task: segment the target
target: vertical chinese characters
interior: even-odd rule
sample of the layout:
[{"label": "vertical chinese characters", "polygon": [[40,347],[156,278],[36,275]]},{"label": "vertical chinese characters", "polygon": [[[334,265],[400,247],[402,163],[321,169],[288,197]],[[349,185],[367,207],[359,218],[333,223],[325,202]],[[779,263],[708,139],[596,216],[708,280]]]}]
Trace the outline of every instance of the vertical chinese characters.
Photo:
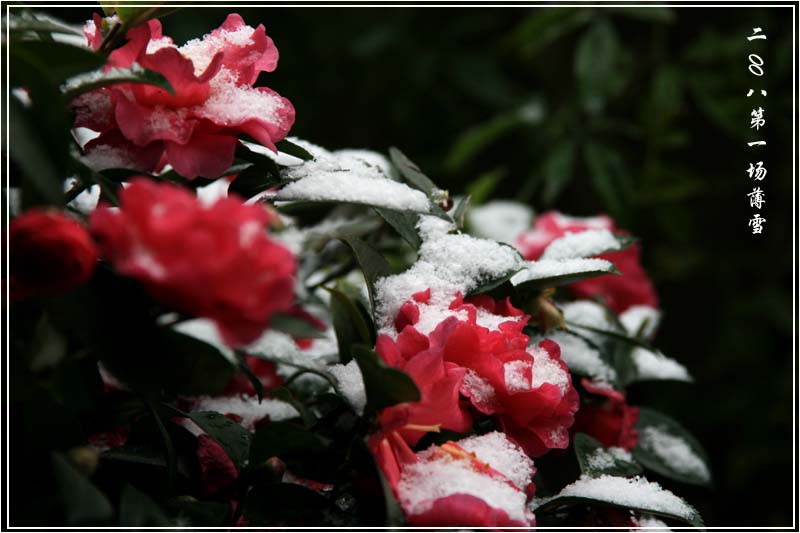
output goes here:
[{"label": "vertical chinese characters", "polygon": [[[762,234],[766,219],[759,213],[766,202],[764,190],[759,186],[754,186],[747,196],[749,200],[750,207],[759,210],[759,212],[753,214],[748,223],[752,234]],[[750,53],[748,57],[748,71],[762,83],[765,72],[765,61],[759,53]],[[754,105],[750,114],[750,129],[759,132],[766,127],[767,120],[765,108],[761,105]],[[752,161],[746,171],[751,180],[761,182],[766,178],[767,170],[763,160],[753,163]],[[746,95],[747,99],[755,96],[765,101],[768,92],[763,88],[754,89],[750,88]],[[761,27],[754,27],[752,35],[746,38],[750,42],[767,39]],[[766,140],[758,139],[747,143],[748,147],[759,149],[766,144]]]}]

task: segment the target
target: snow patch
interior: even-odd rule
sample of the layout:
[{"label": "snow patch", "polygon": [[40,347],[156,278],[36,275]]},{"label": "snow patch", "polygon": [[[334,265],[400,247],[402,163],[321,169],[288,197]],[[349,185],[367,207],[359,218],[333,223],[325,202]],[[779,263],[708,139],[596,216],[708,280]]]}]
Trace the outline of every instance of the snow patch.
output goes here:
[{"label": "snow patch", "polygon": [[543,252],[540,260],[557,260],[587,258],[608,252],[622,250],[622,243],[607,229],[586,230],[578,233],[568,232],[563,236],[553,241]]},{"label": "snow patch", "polygon": [[579,274],[586,272],[595,272],[599,271],[611,273],[614,269],[614,265],[610,262],[602,259],[591,258],[593,259],[578,258],[580,259],[544,259],[528,262],[523,270],[514,275],[511,279],[512,285],[519,285],[528,281],[560,276]]},{"label": "snow patch", "polygon": [[298,411],[288,403],[278,400],[264,398],[259,402],[258,397],[243,395],[241,396],[219,397],[202,396],[197,398],[192,411],[213,411],[223,414],[232,414],[241,418],[240,425],[249,430],[254,430],[256,423],[268,417],[270,421],[280,421],[299,417]]},{"label": "snow patch", "polygon": [[363,415],[364,409],[367,401],[365,387],[361,371],[355,360],[352,360],[345,365],[339,364],[333,365],[328,368],[329,372],[334,375],[337,381],[337,389],[345,398],[354,410],[359,416]]},{"label": "snow patch", "polygon": [[705,481],[709,481],[711,477],[708,467],[703,459],[695,453],[686,440],[669,432],[665,428],[650,426],[641,430],[638,445],[642,448],[654,454],[674,470],[682,474],[699,478]]},{"label": "snow patch", "polygon": [[647,480],[641,477],[627,478],[605,475],[593,478],[584,475],[576,481],[565,487],[555,497],[536,501],[538,507],[558,497],[577,497],[606,502],[628,508],[636,508],[678,516],[688,521],[694,520],[696,516],[696,511],[682,499],[671,492],[662,488],[659,484]]},{"label": "snow patch", "polygon": [[471,208],[468,212],[467,216],[470,228],[472,234],[478,237],[490,239],[509,244],[514,245],[518,237],[524,233],[530,227],[533,217],[533,211],[526,205],[516,202],[504,200],[495,200],[478,207]]},{"label": "snow patch", "polygon": [[672,380],[689,382],[693,381],[691,376],[685,366],[673,359],[642,347],[635,347],[630,354],[635,366],[638,380]]}]

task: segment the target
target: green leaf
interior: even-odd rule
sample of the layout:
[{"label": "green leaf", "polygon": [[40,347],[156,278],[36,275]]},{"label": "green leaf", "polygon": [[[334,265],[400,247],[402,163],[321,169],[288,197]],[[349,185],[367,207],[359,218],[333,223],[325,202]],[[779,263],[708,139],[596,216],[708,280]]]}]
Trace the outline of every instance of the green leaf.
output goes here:
[{"label": "green leaf", "polygon": [[248,458],[251,439],[251,434],[239,424],[219,413],[211,411],[194,411],[187,415],[212,438],[221,445],[237,469],[241,471]]},{"label": "green leaf", "polygon": [[357,345],[352,347],[351,352],[361,371],[365,385],[367,400],[366,412],[376,412],[380,409],[401,403],[420,401],[420,393],[414,381],[404,372],[386,365],[375,352],[363,346]]},{"label": "green leaf", "polygon": [[314,156],[304,148],[285,139],[276,143],[276,147],[279,151],[306,161],[315,159]]},{"label": "green leaf", "polygon": [[105,59],[102,55],[83,47],[79,47],[55,41],[22,41],[14,42],[10,49],[11,54],[24,59],[39,69],[49,79],[55,83],[61,82],[73,76],[98,69],[103,66]]},{"label": "green leaf", "polygon": [[468,296],[474,296],[479,294],[488,293],[496,289],[509,282],[512,277],[520,271],[519,269],[514,269],[499,277],[490,279],[482,282],[476,288],[469,292]]},{"label": "green leaf", "polygon": [[554,7],[544,6],[533,11],[515,30],[510,38],[509,45],[517,49],[524,58],[529,60],[535,57],[538,52],[558,39],[591,20],[595,14],[591,9],[578,9],[567,7]]},{"label": "green leaf", "polygon": [[582,473],[594,477],[605,475],[625,477],[636,475],[642,472],[642,468],[634,460],[629,460],[615,451],[610,451],[595,439],[583,433],[577,433],[573,440],[575,452]]},{"label": "green leaf", "polygon": [[345,293],[338,289],[326,288],[331,295],[330,304],[330,310],[340,352],[340,363],[345,364],[352,359],[351,351],[354,345],[374,346],[375,339],[371,332],[375,328],[370,328],[366,321],[366,317],[360,312],[356,305]]},{"label": "green leaf", "polygon": [[286,313],[276,313],[271,316],[270,321],[270,328],[287,334],[298,339],[321,338],[326,337],[325,333],[305,320]]},{"label": "green leaf", "polygon": [[77,36],[83,38],[84,36],[80,28],[72,26],[60,20],[50,17],[46,18],[40,17],[35,13],[27,11],[23,11],[18,14],[9,13],[8,18],[8,29],[9,35],[13,38],[19,38],[21,34],[32,32],[38,34],[57,34]]},{"label": "green leaf", "polygon": [[434,191],[439,189],[426,175],[422,173],[419,167],[409,159],[396,147],[391,147],[389,151],[390,157],[392,161],[399,171],[401,175],[407,182],[423,192],[430,197]]},{"label": "green leaf", "polygon": [[608,7],[610,12],[615,13],[634,19],[641,21],[659,23],[670,23],[674,22],[676,17],[673,9],[663,6],[655,6],[640,7],[624,6]]},{"label": "green leaf", "polygon": [[150,85],[158,87],[173,95],[175,94],[174,89],[166,78],[161,74],[151,70],[139,68],[128,68],[124,69],[114,69],[108,72],[98,71],[91,72],[86,75],[80,75],[70,79],[62,89],[65,100],[69,101],[81,94],[98,88],[121,83],[136,83]]},{"label": "green leaf", "polygon": [[170,361],[164,361],[165,365],[162,370],[168,372],[161,378],[178,392],[185,394],[211,394],[221,392],[225,387],[235,371],[234,363],[228,359],[215,347],[194,337],[177,332],[171,329],[164,329],[162,336],[164,349],[170,356]]},{"label": "green leaf", "polygon": [[416,225],[420,215],[412,212],[400,211],[377,207],[373,209],[391,226],[395,229],[402,239],[406,241],[413,249],[418,250],[422,242],[417,231]]},{"label": "green leaf", "polygon": [[473,205],[481,205],[490,199],[492,193],[498,184],[505,176],[508,173],[504,167],[500,167],[484,173],[466,186],[466,191],[470,196]]},{"label": "green leaf", "polygon": [[354,236],[342,235],[339,238],[350,247],[363,272],[366,281],[371,305],[374,312],[376,305],[375,301],[376,293],[375,285],[379,279],[393,274],[391,267],[383,256],[370,245]]},{"label": "green leaf", "polygon": [[573,175],[574,161],[574,143],[567,141],[561,143],[553,150],[548,155],[543,165],[542,172],[543,185],[541,192],[541,200],[544,205],[551,205],[558,197],[563,190],[569,183],[572,179]]},{"label": "green leaf", "polygon": [[273,174],[269,172],[265,172],[263,168],[254,164],[249,166],[237,174],[236,178],[231,182],[228,189],[229,193],[234,193],[245,199],[248,199],[279,184],[280,180]]},{"label": "green leaf", "polygon": [[465,215],[471,200],[470,196],[467,195],[462,197],[456,206],[454,211],[453,218],[455,220],[457,228],[462,229],[465,224]]},{"label": "green leaf", "polygon": [[256,430],[250,450],[250,464],[255,467],[263,463],[272,456],[283,457],[290,455],[316,454],[327,450],[331,444],[330,439],[302,427],[295,423],[288,421],[280,421],[260,426]]},{"label": "green leaf", "polygon": [[146,494],[131,485],[126,483],[122,490],[119,513],[119,525],[125,527],[161,527],[171,525],[169,521],[159,506]]},{"label": "green leaf", "polygon": [[[482,152],[505,135],[509,134],[525,122],[518,112],[513,112],[497,116],[484,123],[467,130],[458,138],[446,158],[445,166],[449,171],[454,172],[462,169]],[[407,159],[401,161],[411,163]],[[399,167],[399,163],[395,162]]]},{"label": "green leaf", "polygon": [[254,374],[243,355],[238,352],[236,352],[239,370],[244,374],[254,389],[259,402],[262,401],[264,394],[263,382]]},{"label": "green leaf", "polygon": [[237,144],[235,151],[235,158],[239,160],[251,163],[257,167],[264,174],[272,177],[276,180],[280,180],[280,171],[276,163],[269,157],[263,154],[251,150],[244,144],[241,142]]},{"label": "green leaf", "polygon": [[657,411],[647,408],[641,408],[636,428],[640,435],[632,455],[645,467],[666,477],[679,481],[691,484],[707,486],[711,484],[708,457],[697,439],[673,419]]},{"label": "green leaf", "polygon": [[610,274],[621,274],[613,264],[606,269],[590,270],[546,277],[528,280],[515,285],[516,291],[538,291],[545,288],[558,287],[594,277]]},{"label": "green leaf", "polygon": [[122,446],[105,451],[100,455],[103,460],[124,462],[147,466],[153,466],[167,468],[167,462],[163,451],[150,446],[127,443]]},{"label": "green leaf", "polygon": [[608,210],[614,215],[617,220],[623,219],[630,201],[630,197],[634,187],[624,161],[620,155],[601,144],[592,142],[585,147],[585,155],[586,163],[590,171],[593,185]]},{"label": "green leaf", "polygon": [[620,74],[616,68],[620,48],[615,30],[609,21],[604,19],[597,19],[579,41],[575,56],[575,73],[579,87],[581,102],[585,110],[590,113],[596,113],[603,109],[608,98],[616,87],[617,78]]},{"label": "green leaf", "polygon": [[70,525],[78,525],[107,520],[113,516],[113,508],[107,497],[86,478],[74,468],[61,452],[53,452],[51,456],[53,471],[56,480],[58,493],[64,508],[66,523]]},{"label": "green leaf", "polygon": [[613,507],[626,511],[630,510],[647,513],[672,519],[687,523],[697,528],[702,528],[704,524],[699,513],[687,503],[681,499],[686,506],[686,513],[677,514],[673,511],[665,511],[657,502],[649,501],[645,497],[639,505],[623,504],[617,502],[613,493],[609,492],[608,494],[598,493],[594,497],[570,496],[557,496],[548,500],[534,509],[538,518],[554,513],[562,513],[563,509],[576,506],[583,507]]},{"label": "green leaf", "polygon": [[242,503],[244,516],[253,526],[273,526],[277,524],[289,525],[302,524],[314,524],[321,523],[322,511],[327,505],[327,499],[318,493],[301,485],[293,483],[269,483],[254,487],[250,490]]},{"label": "green leaf", "polygon": [[41,124],[32,110],[25,108],[15,97],[9,98],[10,129],[14,134],[14,142],[10,144],[10,156],[23,172],[25,177],[23,184],[23,202],[28,206],[39,204],[52,205],[63,205],[62,181],[64,176],[60,169],[59,163],[54,156],[59,152],[59,146],[50,144],[46,136],[40,132]]}]

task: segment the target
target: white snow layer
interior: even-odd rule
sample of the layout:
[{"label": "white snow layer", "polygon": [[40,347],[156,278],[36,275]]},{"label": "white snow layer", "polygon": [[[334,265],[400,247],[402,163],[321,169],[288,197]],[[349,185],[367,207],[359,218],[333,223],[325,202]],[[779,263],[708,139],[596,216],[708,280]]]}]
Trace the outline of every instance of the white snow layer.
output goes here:
[{"label": "white snow layer", "polygon": [[622,249],[622,242],[607,229],[586,230],[578,233],[568,232],[563,236],[553,241],[543,252],[541,259],[546,260],[557,260],[587,258],[593,257],[605,253]]},{"label": "white snow layer", "polygon": [[306,143],[301,145],[314,155],[314,159],[291,166],[283,171],[283,176],[292,181],[277,192],[274,198],[279,201],[307,200],[312,201],[334,201],[364,204],[398,210],[407,210],[424,213],[429,212],[430,202],[425,194],[391,178],[391,167],[386,159],[378,153],[361,150],[344,150],[336,152],[330,152],[320,147]]},{"label": "white snow layer", "polygon": [[623,325],[630,336],[636,336],[641,331],[643,338],[650,339],[653,337],[661,319],[661,314],[659,310],[649,306],[641,305],[637,305],[629,308],[619,316],[620,321]]},{"label": "white snow layer", "polygon": [[345,398],[356,413],[360,416],[363,414],[367,401],[365,387],[361,371],[355,360],[351,360],[347,365],[337,364],[331,366],[327,369],[337,380],[337,389]]},{"label": "white snow layer", "polygon": [[591,455],[587,457],[587,466],[594,470],[604,470],[613,467],[618,461],[631,462],[633,461],[632,455],[625,449],[618,447],[612,447],[608,448],[597,448]]},{"label": "white snow layer", "polygon": [[537,343],[546,337],[559,344],[561,351],[561,358],[573,372],[588,376],[595,382],[610,383],[616,380],[617,374],[614,368],[607,364],[598,350],[579,337],[563,331],[553,330],[546,335],[533,338],[532,342]]},{"label": "white snow layer", "polygon": [[513,486],[501,478],[494,478],[475,468],[467,458],[453,456],[434,446],[418,454],[418,462],[405,466],[398,487],[401,504],[407,513],[413,515],[423,513],[431,508],[435,500],[456,494],[465,494],[479,498],[492,507],[506,512],[511,519],[528,522],[530,516],[526,508],[526,495],[523,489],[528,483],[533,472],[532,462],[500,433],[479,437],[474,437],[457,443],[503,474],[507,472],[517,480],[525,485],[521,488]]},{"label": "white snow layer", "polygon": [[682,499],[654,482],[650,482],[641,477],[627,478],[605,475],[593,478],[585,475],[566,487],[554,497],[535,502],[540,505],[558,497],[577,497],[606,502],[624,507],[635,508],[677,516],[689,521],[696,517],[696,511]]},{"label": "white snow layer", "polygon": [[432,290],[429,306],[437,307],[448,316],[454,314],[446,310],[459,291],[464,296],[485,280],[497,278],[521,266],[524,262],[514,249],[496,242],[463,234],[451,234],[452,224],[432,216],[421,216],[417,225],[422,241],[418,259],[406,272],[378,279],[376,284],[378,324],[383,334],[396,335],[393,325],[394,318],[402,305],[416,293],[428,289]]},{"label": "white snow layer", "polygon": [[614,271],[614,265],[610,262],[602,259],[592,258],[590,259],[582,258],[576,259],[541,259],[537,261],[531,261],[526,264],[524,269],[514,275],[511,279],[512,285],[519,285],[528,281],[559,276],[579,274],[586,272],[595,272],[600,271],[610,273]]},{"label": "white snow layer", "polygon": [[487,464],[510,479],[516,486],[524,490],[530,482],[535,471],[534,463],[520,447],[512,442],[501,432],[495,431],[479,436],[474,436],[458,441],[458,445],[469,452],[474,453],[479,460]]},{"label": "white snow layer", "polygon": [[469,210],[467,216],[471,233],[478,237],[490,239],[509,244],[514,245],[518,237],[530,228],[533,217],[533,211],[526,205],[516,202],[505,200],[495,200]]},{"label": "white snow layer", "polygon": [[674,470],[682,474],[699,478],[705,481],[709,481],[711,476],[708,467],[703,459],[697,455],[687,442],[682,438],[669,432],[665,428],[650,426],[641,430],[638,445],[657,456]]},{"label": "white snow layer", "polygon": [[636,369],[637,379],[642,380],[672,380],[689,382],[693,381],[691,376],[685,366],[673,359],[642,347],[635,347],[630,354]]},{"label": "white snow layer", "polygon": [[242,418],[240,425],[249,430],[253,430],[256,423],[268,417],[270,421],[279,421],[299,417],[297,410],[288,403],[279,400],[263,398],[260,402],[256,396],[241,395],[243,396],[212,397],[206,396],[199,397],[192,411],[212,411],[224,414],[232,414]]},{"label": "white snow layer", "polygon": [[[580,300],[576,301],[557,304],[563,313],[567,326],[578,325],[618,333],[622,333],[614,322],[609,318],[607,310],[602,306],[590,300]],[[608,336],[588,330],[581,329],[579,333],[597,344],[601,344],[608,340]]]}]

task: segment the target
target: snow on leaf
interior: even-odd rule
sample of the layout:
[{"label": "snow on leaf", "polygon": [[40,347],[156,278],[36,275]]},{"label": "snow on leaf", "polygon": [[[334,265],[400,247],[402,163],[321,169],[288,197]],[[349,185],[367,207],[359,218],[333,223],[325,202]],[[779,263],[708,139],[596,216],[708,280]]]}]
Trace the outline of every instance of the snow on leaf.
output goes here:
[{"label": "snow on leaf", "polygon": [[634,364],[637,381],[656,380],[669,380],[691,382],[693,381],[686,367],[675,360],[655,351],[640,347],[635,347],[631,353],[631,358]]},{"label": "snow on leaf", "polygon": [[628,478],[605,475],[594,477],[584,476],[563,488],[556,496],[542,500],[534,500],[534,512],[540,513],[566,505],[596,503],[637,510],[682,520],[696,526],[702,526],[702,519],[695,509],[682,499],[654,482],[649,481],[641,477]]},{"label": "snow on leaf", "polygon": [[611,262],[601,259],[592,258],[592,259],[579,258],[559,260],[544,259],[528,262],[525,268],[511,278],[511,284],[517,287],[523,286],[534,289],[561,286],[585,279],[607,274],[620,274]]},{"label": "snow on leaf", "polygon": [[551,242],[542,254],[541,259],[554,260],[589,258],[609,252],[619,251],[627,247],[634,241],[630,238],[625,236],[617,236],[607,229],[585,230],[577,233],[568,232],[563,236]]}]

